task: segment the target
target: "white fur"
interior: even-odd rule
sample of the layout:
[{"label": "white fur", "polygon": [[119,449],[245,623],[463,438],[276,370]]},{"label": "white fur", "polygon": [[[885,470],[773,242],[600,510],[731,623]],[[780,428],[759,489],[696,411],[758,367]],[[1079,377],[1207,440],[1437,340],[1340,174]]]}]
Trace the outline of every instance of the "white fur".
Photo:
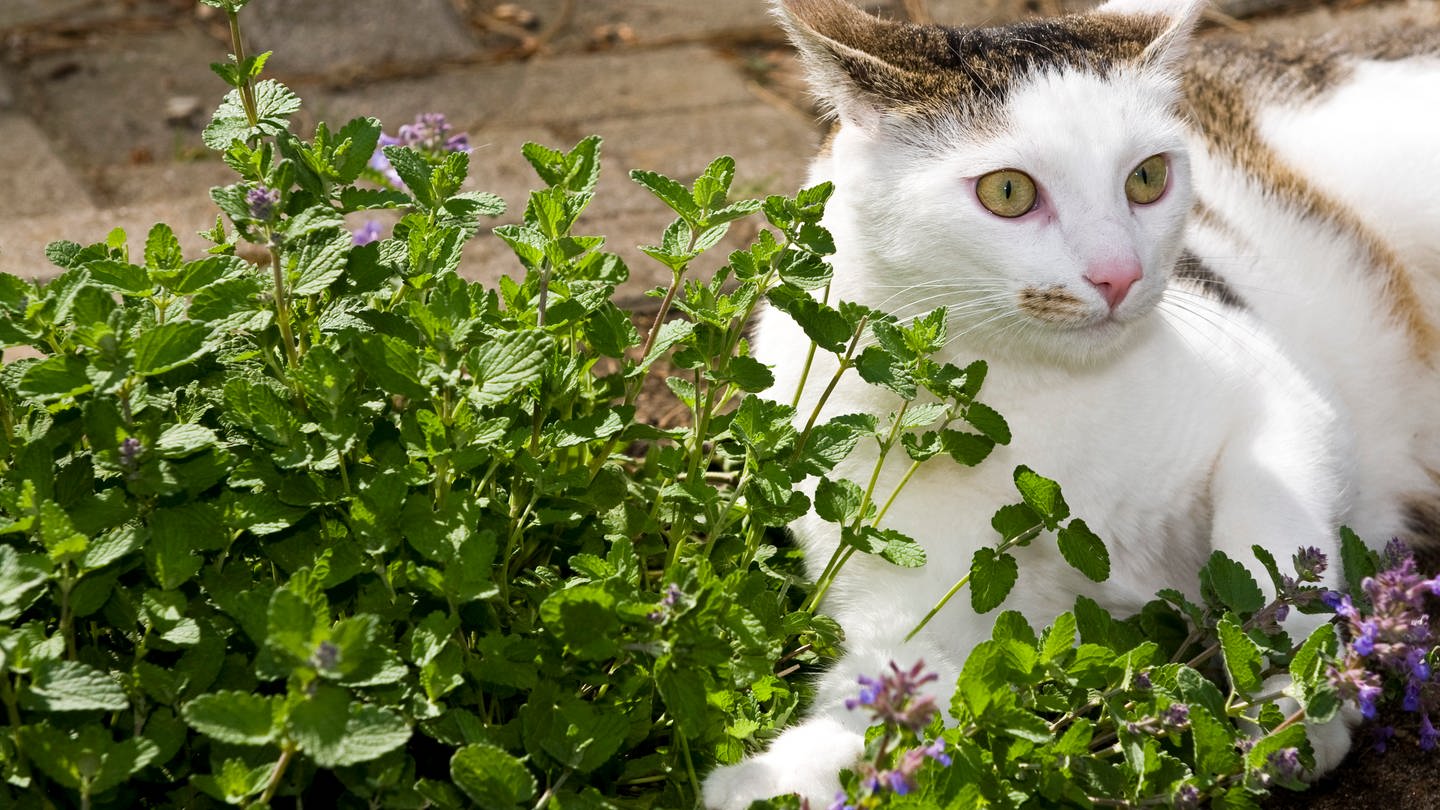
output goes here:
[{"label": "white fur", "polygon": [[[978,136],[958,126],[920,140],[870,119],[843,127],[811,178],[836,183],[826,220],[837,241],[832,299],[863,302],[909,318],[949,305],[951,340],[941,358],[961,365],[983,357],[991,367],[981,398],[1007,417],[1015,439],[975,469],[936,460],[922,466],[888,514],[886,524],[919,540],[930,560],[922,569],[903,569],[861,554],[851,559],[823,603],[846,632],[846,655],[820,679],[810,718],[780,735],[765,752],[709,776],[703,798],[711,809],[734,810],[783,790],[828,803],[834,797],[836,768],[853,764],[863,746],[864,716],[843,709],[860,676],[923,659],[948,688],[973,645],[988,637],[993,616],[975,616],[963,595],[950,603],[912,643],[900,641],[968,567],[974,550],[997,542],[988,520],[997,507],[1015,500],[1011,471],[1020,463],[1060,482],[1073,511],[1107,541],[1113,564],[1110,581],[1096,585],[1069,568],[1049,541],[1018,548],[1020,582],[1004,605],[1043,625],[1084,593],[1117,613],[1133,612],[1165,586],[1194,594],[1197,571],[1214,548],[1253,565],[1252,543],[1287,561],[1299,546],[1317,546],[1338,564],[1336,528],[1348,521],[1379,543],[1399,526],[1399,500],[1440,454],[1422,403],[1434,402],[1440,383],[1392,319],[1356,245],[1278,204],[1253,179],[1210,155],[1171,113],[1176,87],[1164,72],[1120,71],[1107,81],[1081,73],[1048,74],[1012,92],[1002,134]],[[1373,210],[1437,279],[1435,223],[1440,216],[1440,74],[1393,67],[1360,69],[1352,86],[1309,108],[1265,110],[1263,130],[1286,156],[1344,201]],[[760,358],[776,367],[776,397],[788,400],[800,377],[807,339],[787,315],[765,313],[757,340]],[[992,216],[975,200],[974,178],[1003,167],[1026,171],[1041,189],[1039,209],[1015,221]],[[1393,130],[1369,117],[1412,91],[1427,93],[1420,131],[1400,134],[1408,164],[1353,157]],[[1168,283],[1182,245],[1203,258],[1254,307],[1245,313]],[[1083,276],[1088,264],[1127,250],[1146,272],[1113,314]],[[1130,205],[1121,190],[1128,172],[1153,153],[1170,158],[1171,189],[1152,206]],[[1084,315],[1064,324],[1040,322],[1017,306],[1024,286],[1064,289],[1085,303]],[[834,392],[824,413],[891,413],[898,402],[850,375]],[[834,528],[811,515],[791,527],[815,576],[838,543]],[[1348,751],[1351,716],[1309,731],[1324,772]],[[1188,224],[1191,183],[1234,229]],[[802,419],[836,366],[822,356],[802,397]],[[875,459],[862,448],[832,475],[864,481]],[[1168,47],[1180,48],[1197,5],[1170,3],[1182,23]],[[909,460],[890,463],[876,492],[887,498]],[[1106,8],[1129,13],[1156,9],[1164,2],[1117,0]],[[1291,632],[1304,635],[1318,619],[1292,613]],[[1440,287],[1424,288],[1429,300],[1440,305]]]}]

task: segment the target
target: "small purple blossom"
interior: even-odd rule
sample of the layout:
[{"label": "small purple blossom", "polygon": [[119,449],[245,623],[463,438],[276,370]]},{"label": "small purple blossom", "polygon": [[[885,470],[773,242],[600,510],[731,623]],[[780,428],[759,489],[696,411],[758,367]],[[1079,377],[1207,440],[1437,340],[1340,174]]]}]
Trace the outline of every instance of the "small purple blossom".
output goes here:
[{"label": "small purple blossom", "polygon": [[1294,569],[1300,581],[1313,583],[1320,581],[1321,575],[1328,567],[1326,556],[1317,548],[1312,546],[1301,548],[1293,558]]},{"label": "small purple blossom", "polygon": [[[1426,578],[1418,572],[1412,553],[1402,542],[1392,540],[1383,555],[1388,567],[1361,582],[1364,599],[1356,600],[1347,595],[1327,594],[1324,602],[1335,610],[1347,642],[1340,665],[1331,667],[1327,676],[1344,698],[1356,701],[1365,719],[1374,719],[1387,692],[1398,699],[1403,710],[1421,715],[1421,743],[1433,745],[1435,740],[1429,716],[1440,708],[1440,684],[1434,682],[1431,659],[1436,645],[1426,604],[1428,596],[1435,594],[1440,577]],[[1375,744],[1381,750],[1388,743],[1389,735]]]},{"label": "small purple blossom", "polygon": [[1141,671],[1135,674],[1133,680],[1133,684],[1136,689],[1147,690],[1152,689],[1152,683],[1148,672]]},{"label": "small purple blossom", "polygon": [[439,157],[451,152],[469,152],[471,148],[467,133],[453,133],[453,127],[442,113],[422,113],[411,123],[402,125],[395,136],[382,133],[376,148],[369,161],[369,166],[381,174],[396,188],[406,188],[404,183],[383,151],[385,146],[402,146],[414,149],[432,157]]},{"label": "small purple blossom", "polygon": [[1162,724],[1168,729],[1178,730],[1182,731],[1189,727],[1189,709],[1187,704],[1181,703],[1175,703],[1167,707],[1161,716]]},{"label": "small purple blossom", "polygon": [[1273,752],[1266,758],[1266,771],[1283,782],[1292,782],[1298,780],[1303,774],[1304,770],[1299,757],[1299,749],[1292,747],[1287,747]]},{"label": "small purple blossom", "polygon": [[1423,713],[1421,717],[1420,728],[1420,738],[1419,743],[1422,750],[1428,751],[1434,749],[1438,740],[1440,740],[1440,735],[1433,724],[1428,713]]},{"label": "small purple blossom", "polygon": [[311,664],[318,670],[330,670],[337,666],[341,657],[341,651],[336,645],[329,641],[323,641],[317,647],[311,658]]},{"label": "small purple blossom", "polygon": [[1199,807],[1200,797],[1199,791],[1195,786],[1188,784],[1183,784],[1176,792],[1172,801],[1172,807],[1176,810],[1195,810]]},{"label": "small purple blossom", "polygon": [[867,707],[874,720],[899,728],[907,729],[918,734],[928,725],[938,712],[933,695],[919,695],[920,686],[938,679],[938,674],[924,672],[924,661],[918,662],[909,670],[902,670],[893,660],[890,664],[890,672],[877,679],[862,675],[857,680],[861,687],[858,697],[845,701],[846,708],[852,710],[860,706]]},{"label": "small purple blossom", "polygon": [[251,218],[261,222],[269,222],[273,217],[281,196],[280,190],[260,186],[249,191],[246,195],[246,200]]},{"label": "small purple blossom", "polygon": [[370,244],[382,239],[380,223],[374,220],[367,220],[360,228],[352,232],[354,246],[361,246]]},{"label": "small purple blossom", "polygon": [[133,437],[128,437],[121,442],[118,451],[118,461],[121,468],[126,474],[127,479],[132,480],[138,477],[139,458],[144,449],[143,444],[137,439]]},{"label": "small purple blossom", "polygon": [[1387,751],[1390,740],[1395,736],[1395,731],[1393,727],[1386,725],[1376,725],[1371,728],[1370,732],[1372,745],[1372,749],[1378,753],[1383,753]]}]

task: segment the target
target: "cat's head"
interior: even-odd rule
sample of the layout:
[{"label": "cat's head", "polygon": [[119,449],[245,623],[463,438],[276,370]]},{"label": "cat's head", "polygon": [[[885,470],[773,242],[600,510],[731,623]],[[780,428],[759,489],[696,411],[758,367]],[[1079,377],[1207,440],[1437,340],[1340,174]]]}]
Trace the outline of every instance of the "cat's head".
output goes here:
[{"label": "cat's head", "polygon": [[880,20],[840,0],[781,0],[780,16],[802,53],[814,89],[839,120],[824,173],[837,183],[828,221],[861,277],[847,277],[842,293],[911,317],[943,305],[951,308],[952,334],[968,331],[970,344],[1057,356],[1085,357],[1105,352],[1158,304],[1180,250],[1181,232],[1192,201],[1179,107],[1179,65],[1204,0],[1118,0],[1085,14],[992,28],[965,29]]}]

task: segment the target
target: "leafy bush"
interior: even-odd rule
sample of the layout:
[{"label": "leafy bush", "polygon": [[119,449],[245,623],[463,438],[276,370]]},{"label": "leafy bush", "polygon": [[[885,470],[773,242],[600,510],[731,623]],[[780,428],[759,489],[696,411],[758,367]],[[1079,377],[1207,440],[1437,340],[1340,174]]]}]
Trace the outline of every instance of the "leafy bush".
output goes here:
[{"label": "leafy bush", "polygon": [[[246,56],[236,16],[246,0],[204,0],[229,14],[236,53],[214,70],[232,87],[204,135],[239,178],[211,193],[220,210],[205,256],[186,259],[171,229],[157,224],[139,245],[117,230],[100,244],[53,243],[46,255],[62,272],[45,285],[0,276],[0,340],[40,352],[0,371],[0,690],[9,729],[0,739],[0,803],[13,807],[315,804],[382,807],[680,807],[694,804],[701,770],[733,760],[791,719],[806,696],[791,672],[835,654],[839,630],[815,609],[830,582],[855,552],[922,566],[923,551],[882,522],[893,493],[826,476],[861,441],[918,463],[978,463],[1010,434],[1003,418],[978,402],[985,364],[960,369],[930,359],[946,338],[941,313],[902,325],[882,313],[827,299],[829,236],[819,224],[829,187],[759,201],[730,199],[735,163],[720,157],[690,187],[650,171],[631,174],[678,217],[646,253],[673,273],[653,320],[642,323],[612,301],[629,270],[598,238],[573,232],[595,193],[602,144],[593,137],[564,152],[529,143],[522,152],[545,187],[531,194],[521,223],[492,230],[514,251],[520,272],[490,290],[456,275],[463,248],[504,205],[493,195],[462,191],[470,154],[439,117],[424,117],[392,139],[369,117],[302,138],[289,131],[300,102],[283,84],[259,78],[269,54]],[[877,729],[872,769],[850,779],[872,805],[917,774],[939,773],[932,797],[1124,805],[1172,795],[1250,796],[1292,781],[1304,734],[1257,689],[1263,666],[1290,665],[1312,715],[1336,710],[1339,640],[1328,625],[1293,653],[1244,568],[1218,555],[1206,570],[1203,607],[1170,593],[1135,620],[1113,619],[1085,600],[1041,635],[1010,613],[965,667],[948,730],[933,719]],[[895,413],[828,420],[758,396],[774,379],[749,353],[743,326],[763,300],[789,313],[839,366],[895,393]],[[1104,545],[1067,511],[1056,484],[1020,467],[1016,503],[997,514],[998,545],[977,555],[968,582],[976,610],[994,609],[1016,582],[1010,548],[1054,531],[1068,560],[1096,580],[1109,572]],[[775,530],[811,510],[839,526],[844,542],[814,584]],[[688,272],[736,220],[757,215],[770,226],[704,282]],[[690,413],[688,428],[650,425],[635,410],[646,381],[659,376]],[[390,238],[348,231],[347,222],[379,208],[401,213]],[[1255,707],[1265,734],[1244,755],[1234,750]],[[1201,674],[1218,649],[1232,687],[1228,695]],[[1274,574],[1287,600],[1309,591]]]}]

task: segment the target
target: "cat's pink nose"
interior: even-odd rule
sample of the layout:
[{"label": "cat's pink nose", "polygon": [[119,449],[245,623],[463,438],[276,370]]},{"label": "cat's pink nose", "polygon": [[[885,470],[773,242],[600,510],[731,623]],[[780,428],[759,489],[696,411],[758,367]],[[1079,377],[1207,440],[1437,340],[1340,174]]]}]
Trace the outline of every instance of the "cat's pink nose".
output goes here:
[{"label": "cat's pink nose", "polygon": [[1143,269],[1138,260],[1131,258],[1097,262],[1090,265],[1084,275],[1085,279],[1092,284],[1106,301],[1111,311],[1115,310],[1122,302],[1133,285],[1143,277]]}]

